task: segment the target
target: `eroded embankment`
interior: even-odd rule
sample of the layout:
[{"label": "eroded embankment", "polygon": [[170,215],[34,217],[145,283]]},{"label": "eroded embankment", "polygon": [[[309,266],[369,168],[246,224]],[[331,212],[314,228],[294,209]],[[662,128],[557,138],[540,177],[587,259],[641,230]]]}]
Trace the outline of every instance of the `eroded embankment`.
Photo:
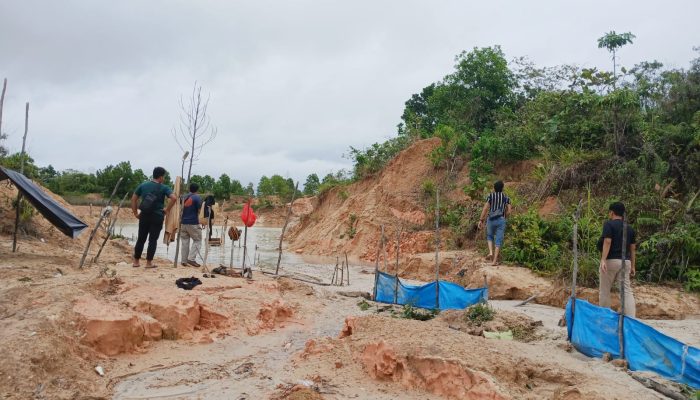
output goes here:
[{"label": "eroded embankment", "polygon": [[552,344],[541,343],[533,344],[485,339],[448,328],[443,320],[424,322],[375,316],[348,318],[338,339],[326,338],[309,342],[298,362],[314,362],[329,370],[351,363],[360,368],[371,378],[379,382],[391,382],[408,390],[422,391],[450,399],[595,399],[622,398],[655,399],[654,395],[637,384],[623,372],[611,368],[603,372],[591,369],[587,361],[575,358]]}]

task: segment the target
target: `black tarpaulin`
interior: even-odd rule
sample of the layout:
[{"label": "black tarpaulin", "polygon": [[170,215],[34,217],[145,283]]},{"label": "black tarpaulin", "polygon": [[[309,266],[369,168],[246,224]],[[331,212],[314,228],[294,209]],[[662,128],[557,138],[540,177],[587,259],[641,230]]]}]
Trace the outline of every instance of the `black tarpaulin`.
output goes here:
[{"label": "black tarpaulin", "polygon": [[0,181],[8,179],[18,188],[26,199],[50,222],[58,229],[66,235],[72,238],[77,237],[88,225],[76,217],[56,201],[45,193],[41,188],[28,178],[18,172],[2,167],[0,167]]}]

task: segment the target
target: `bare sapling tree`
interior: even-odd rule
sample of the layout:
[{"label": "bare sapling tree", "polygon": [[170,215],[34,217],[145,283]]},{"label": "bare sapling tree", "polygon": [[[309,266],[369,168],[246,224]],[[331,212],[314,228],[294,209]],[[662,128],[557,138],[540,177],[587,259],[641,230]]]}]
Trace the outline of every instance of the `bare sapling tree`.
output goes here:
[{"label": "bare sapling tree", "polygon": [[211,124],[211,120],[208,114],[208,108],[210,96],[203,97],[202,92],[202,87],[195,82],[192,92],[187,98],[181,95],[180,102],[180,118],[179,125],[173,129],[172,135],[183,152],[189,151],[189,162],[187,178],[185,182],[189,183],[194,162],[197,161],[202,151],[203,147],[215,139],[217,132],[216,127]]},{"label": "bare sapling tree", "polygon": [[[208,108],[210,95],[202,96],[202,87],[195,82],[191,94],[186,98],[181,95],[180,102],[180,120],[178,126],[173,129],[172,134],[178,145],[185,154],[183,158],[183,168],[187,155],[189,155],[189,161],[187,178],[183,177],[183,181],[180,187],[181,191],[190,181],[193,163],[198,160],[201,154],[203,147],[215,139],[217,132],[216,127],[211,124],[211,120],[208,114]],[[176,246],[173,266],[176,267],[180,250],[180,240],[182,225],[182,214],[184,210],[184,205],[180,204],[182,193],[177,193],[180,210],[176,242]],[[184,176],[184,167],[182,173]],[[185,262],[188,260],[181,260]]]},{"label": "bare sapling tree", "polygon": [[[2,127],[2,120],[4,100],[6,92],[7,84],[7,80],[6,77],[3,81],[3,86],[2,91],[0,97],[0,142],[5,139],[5,135],[3,134]],[[0,157],[4,156],[6,152],[4,147],[0,144]]]}]

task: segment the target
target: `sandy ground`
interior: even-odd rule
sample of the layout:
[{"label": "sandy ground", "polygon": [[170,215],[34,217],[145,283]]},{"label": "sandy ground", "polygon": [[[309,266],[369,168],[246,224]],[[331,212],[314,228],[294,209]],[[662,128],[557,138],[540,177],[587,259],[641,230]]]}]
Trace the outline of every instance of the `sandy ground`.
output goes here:
[{"label": "sandy ground", "polygon": [[[429,322],[397,318],[401,308],[373,303],[356,296],[371,292],[374,280],[373,267],[350,256],[350,285],[341,287],[329,285],[334,266],[333,259],[306,259],[293,252],[284,254],[280,278],[261,273],[272,271],[276,243],[273,232],[259,242],[266,247],[267,258],[255,266],[253,281],[227,276],[206,279],[200,269],[173,266],[163,258],[155,271],[129,266],[130,246],[126,240],[109,240],[100,259],[81,270],[77,267],[87,235],[70,241],[37,216],[29,237],[21,237],[18,253],[11,253],[11,237],[0,234],[0,332],[0,344],[6,351],[0,367],[0,399],[372,399],[661,399],[613,364],[583,356],[567,346],[565,329],[556,325],[564,311],[550,299],[516,308],[513,299],[552,288],[552,282],[517,267],[487,267],[475,252],[444,252],[441,275],[470,287],[481,286],[486,275],[498,318],[483,327],[469,325],[462,311],[445,312]],[[700,321],[697,303],[672,290],[637,287],[648,315],[683,319],[649,320],[649,324],[692,345],[700,346]],[[518,329],[522,335],[515,341],[491,340],[479,335],[485,330]],[[414,270],[420,276],[432,253],[410,255],[420,261],[401,260],[399,272]],[[175,279],[191,276],[199,277],[203,283],[190,292],[175,287]],[[97,218],[78,211],[92,225]],[[0,202],[6,215],[8,193]],[[556,292],[556,302],[565,298],[565,292]],[[667,302],[675,311],[659,306]],[[99,365],[104,377],[95,372]]]}]

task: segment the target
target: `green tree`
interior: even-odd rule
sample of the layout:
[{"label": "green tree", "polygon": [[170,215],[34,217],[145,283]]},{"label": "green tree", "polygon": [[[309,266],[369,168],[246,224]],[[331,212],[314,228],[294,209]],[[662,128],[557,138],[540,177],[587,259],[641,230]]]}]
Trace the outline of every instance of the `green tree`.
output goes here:
[{"label": "green tree", "polygon": [[262,197],[274,195],[274,187],[271,181],[267,176],[263,175],[260,180],[257,187],[257,196]]},{"label": "green tree", "polygon": [[245,191],[245,195],[249,196],[253,196],[255,195],[254,184],[251,182],[249,182],[244,191]]},{"label": "green tree", "polygon": [[[604,48],[608,50],[612,55],[613,67],[613,78],[616,79],[616,53],[618,49],[628,44],[632,44],[636,36],[629,32],[619,34],[614,31],[610,31],[598,39],[598,48]],[[615,83],[613,80],[613,86]]]},{"label": "green tree", "polygon": [[124,196],[128,192],[134,191],[139,184],[147,179],[141,170],[133,171],[129,161],[123,161],[116,165],[109,165],[103,169],[97,171],[95,175],[97,184],[102,194],[106,196],[110,195],[120,177],[123,178],[121,183],[116,193],[117,198]]},{"label": "green tree", "polygon": [[[0,159],[0,165],[13,170],[19,172],[21,168],[21,163],[22,157],[20,152],[14,153],[4,158]],[[35,165],[34,160],[28,153],[25,153],[23,159],[24,157],[24,175],[29,178],[34,179],[38,178],[39,168]]]},{"label": "green tree", "polygon": [[230,197],[232,189],[231,186],[231,181],[230,177],[226,174],[222,174],[217,181],[214,186],[213,190],[214,196],[218,199],[224,199],[228,200]]},{"label": "green tree", "polygon": [[308,175],[304,184],[303,194],[307,196],[312,196],[318,194],[318,190],[320,186],[320,179],[316,173],[311,173],[313,174]]}]

